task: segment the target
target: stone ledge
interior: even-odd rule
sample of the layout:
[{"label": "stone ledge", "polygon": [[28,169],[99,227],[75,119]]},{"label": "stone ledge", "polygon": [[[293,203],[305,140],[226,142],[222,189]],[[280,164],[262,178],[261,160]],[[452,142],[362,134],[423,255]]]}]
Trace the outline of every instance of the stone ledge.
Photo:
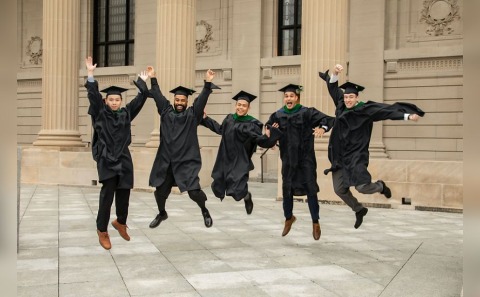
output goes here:
[{"label": "stone ledge", "polygon": [[436,207],[435,207],[416,206],[415,205],[415,210],[424,211],[442,212],[455,213],[463,213],[463,209],[452,208]]}]

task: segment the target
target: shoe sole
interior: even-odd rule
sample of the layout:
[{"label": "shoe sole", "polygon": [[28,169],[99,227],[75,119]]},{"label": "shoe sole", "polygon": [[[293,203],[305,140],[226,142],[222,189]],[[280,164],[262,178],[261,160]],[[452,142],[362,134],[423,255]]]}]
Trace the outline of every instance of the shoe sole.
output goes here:
[{"label": "shoe sole", "polygon": [[130,237],[128,237],[128,239],[121,235],[119,231],[118,230],[118,229],[113,223],[113,221],[111,225],[115,228],[113,229],[117,230],[119,233],[119,234],[124,240],[129,241],[130,241]]},{"label": "shoe sole", "polygon": [[358,229],[363,223],[363,219],[366,215],[368,212],[368,208],[364,208],[365,210],[365,212],[362,216],[362,220],[358,226],[355,226],[356,224],[354,226],[355,229]]},{"label": "shoe sole", "polygon": [[315,240],[319,240],[321,236],[321,228],[319,225],[319,234],[317,239],[315,236],[315,232],[313,229],[312,234],[312,235],[314,239]]},{"label": "shoe sole", "polygon": [[168,215],[165,215],[167,216],[163,219],[160,219],[158,223],[159,224],[153,225],[151,224],[153,223],[150,223],[149,228],[153,228],[151,229],[158,227],[162,221],[164,221],[168,219]]},{"label": "shoe sole", "polygon": [[282,232],[282,237],[287,236],[290,231],[293,224],[294,223],[296,222],[296,217],[294,217],[294,219],[290,226],[290,228],[286,232],[284,235]]}]

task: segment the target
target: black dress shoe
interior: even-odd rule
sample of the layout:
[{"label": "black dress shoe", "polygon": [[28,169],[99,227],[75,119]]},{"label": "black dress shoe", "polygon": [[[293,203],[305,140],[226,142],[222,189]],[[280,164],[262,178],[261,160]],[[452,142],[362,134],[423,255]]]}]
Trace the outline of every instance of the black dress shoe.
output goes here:
[{"label": "black dress shoe", "polygon": [[383,187],[383,189],[381,193],[381,194],[385,195],[386,199],[391,198],[391,191],[389,187],[381,180],[378,180],[378,182],[382,183]]},{"label": "black dress shoe", "polygon": [[207,209],[204,213],[202,210],[202,214],[204,218],[204,222],[206,227],[208,228],[212,226],[213,224],[213,220],[210,215],[208,210]]},{"label": "black dress shoe", "polygon": [[245,197],[244,196],[245,207],[247,214],[250,215],[252,213],[253,209],[253,205],[252,196],[250,192],[249,191]]},{"label": "black dress shoe", "polygon": [[161,215],[160,212],[150,224],[149,227],[151,228],[155,228],[159,226],[161,222],[162,221],[166,220],[168,217],[168,213],[167,215],[166,211],[164,215]]},{"label": "black dress shoe", "polygon": [[362,208],[361,210],[355,213],[356,217],[356,221],[354,227],[356,229],[358,229],[361,225],[363,222],[363,217],[367,214],[368,210],[368,208]]}]

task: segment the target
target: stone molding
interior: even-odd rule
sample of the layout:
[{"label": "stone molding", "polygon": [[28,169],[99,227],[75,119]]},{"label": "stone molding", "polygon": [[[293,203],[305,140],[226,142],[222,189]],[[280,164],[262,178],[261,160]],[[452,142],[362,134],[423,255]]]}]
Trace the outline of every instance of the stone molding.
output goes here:
[{"label": "stone molding", "polygon": [[36,80],[18,80],[17,82],[17,86],[19,90],[23,88],[34,88],[38,87],[41,88],[42,86],[42,80],[40,79]]},{"label": "stone molding", "polygon": [[272,67],[272,75],[275,76],[283,76],[300,75],[301,70],[301,66],[300,65],[297,65],[293,66],[286,66]]},{"label": "stone molding", "polygon": [[456,71],[463,71],[463,57],[449,57],[447,58],[416,59],[407,60],[389,61],[386,62],[386,73],[418,73],[433,72]]}]

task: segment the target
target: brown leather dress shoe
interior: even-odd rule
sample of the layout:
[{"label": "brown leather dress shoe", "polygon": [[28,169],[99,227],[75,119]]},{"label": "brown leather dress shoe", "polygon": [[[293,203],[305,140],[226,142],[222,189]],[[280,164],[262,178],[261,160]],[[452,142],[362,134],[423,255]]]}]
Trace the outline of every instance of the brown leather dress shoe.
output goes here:
[{"label": "brown leather dress shoe", "polygon": [[126,224],[124,225],[118,222],[116,218],[112,223],[111,223],[113,227],[117,230],[122,238],[127,241],[130,241],[130,237],[128,234],[126,229],[129,227]]},{"label": "brown leather dress shoe", "polygon": [[99,242],[102,247],[107,250],[111,249],[111,243],[109,237],[108,232],[100,232],[98,229],[97,232],[99,238]]},{"label": "brown leather dress shoe", "polygon": [[315,240],[319,240],[321,235],[321,231],[320,224],[318,223],[313,223],[313,231],[312,233],[313,237]]},{"label": "brown leather dress shoe", "polygon": [[290,219],[286,220],[285,221],[285,225],[282,234],[282,236],[286,236],[289,232],[293,223],[296,221],[296,218],[293,214],[292,217]]}]

